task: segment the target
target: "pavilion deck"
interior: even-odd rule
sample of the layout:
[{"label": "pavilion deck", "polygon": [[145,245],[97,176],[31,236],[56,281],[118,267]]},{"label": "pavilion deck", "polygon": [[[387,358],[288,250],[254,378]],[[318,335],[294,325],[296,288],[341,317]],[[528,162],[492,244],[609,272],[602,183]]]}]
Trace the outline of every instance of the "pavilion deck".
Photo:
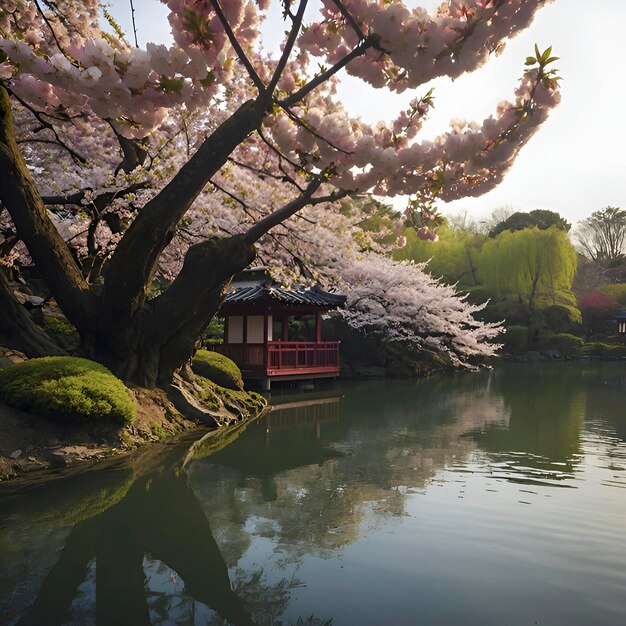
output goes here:
[{"label": "pavilion deck", "polygon": [[301,378],[325,378],[338,376],[340,371],[339,358],[339,341],[314,341],[310,342],[296,341],[269,341],[263,344],[235,343],[210,344],[207,348],[226,356],[238,364],[245,378],[252,379],[262,379],[266,378],[288,380],[295,380]]}]

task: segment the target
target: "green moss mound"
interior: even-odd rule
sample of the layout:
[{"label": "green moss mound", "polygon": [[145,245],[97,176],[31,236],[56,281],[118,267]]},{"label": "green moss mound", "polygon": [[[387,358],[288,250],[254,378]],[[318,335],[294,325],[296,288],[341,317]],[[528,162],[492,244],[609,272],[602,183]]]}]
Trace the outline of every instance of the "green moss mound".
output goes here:
[{"label": "green moss mound", "polygon": [[43,357],[21,363],[0,371],[0,400],[11,406],[44,416],[59,419],[66,418],[112,423],[121,425],[132,422],[135,410],[130,394],[124,384],[102,365],[86,359],[71,357]]},{"label": "green moss mound", "polygon": [[44,316],[43,323],[45,330],[54,333],[69,335],[77,332],[75,327],[68,321],[64,318],[56,316]]},{"label": "green moss mound", "polygon": [[192,369],[196,374],[208,379],[220,386],[229,389],[238,391],[243,389],[243,381],[241,371],[233,361],[226,357],[218,353],[206,350],[198,350],[192,362]]},{"label": "green moss mound", "polygon": [[195,397],[200,401],[203,406],[219,412],[222,407],[236,415],[239,414],[246,417],[257,415],[267,406],[267,400],[261,395],[252,391],[238,390],[234,390],[222,387],[211,380],[200,375],[196,375],[195,380],[196,386],[194,390]]}]

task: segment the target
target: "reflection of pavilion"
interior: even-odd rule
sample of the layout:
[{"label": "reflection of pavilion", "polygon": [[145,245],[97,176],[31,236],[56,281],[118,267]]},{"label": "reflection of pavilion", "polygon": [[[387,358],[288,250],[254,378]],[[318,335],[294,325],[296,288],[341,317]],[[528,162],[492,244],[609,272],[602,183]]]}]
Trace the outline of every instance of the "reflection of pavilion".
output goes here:
[{"label": "reflection of pavilion", "polygon": [[337,422],[340,418],[340,396],[312,398],[305,400],[286,402],[272,405],[272,411],[266,414],[263,420],[267,429],[288,428],[296,427],[306,424],[316,424],[316,438],[320,436],[321,422]]},{"label": "reflection of pavilion", "polygon": [[[264,267],[246,270],[235,276],[220,312],[225,318],[225,338],[222,344],[210,344],[207,348],[231,358],[240,368],[245,380],[260,380],[265,390],[269,390],[271,380],[291,381],[305,379],[336,378],[339,374],[339,341],[322,341],[322,315],[345,304],[346,297],[324,291],[318,286],[308,289],[288,290],[275,283],[268,275]],[[290,337],[289,319],[294,318],[313,318],[315,330],[302,326],[302,336]]]},{"label": "reflection of pavilion", "polygon": [[[329,460],[343,457],[341,453],[325,446],[320,442],[321,426],[324,422],[332,423],[339,420],[340,397],[335,396],[296,403],[287,403],[277,406],[261,420],[253,424],[247,429],[245,437],[239,439],[236,446],[227,446],[210,457],[210,462],[215,465],[235,468],[243,476],[259,479],[263,498],[267,502],[276,500],[277,496],[275,478],[278,474],[299,468],[314,465],[320,466]],[[290,431],[303,427],[307,428],[303,432],[303,436],[293,437]]]}]

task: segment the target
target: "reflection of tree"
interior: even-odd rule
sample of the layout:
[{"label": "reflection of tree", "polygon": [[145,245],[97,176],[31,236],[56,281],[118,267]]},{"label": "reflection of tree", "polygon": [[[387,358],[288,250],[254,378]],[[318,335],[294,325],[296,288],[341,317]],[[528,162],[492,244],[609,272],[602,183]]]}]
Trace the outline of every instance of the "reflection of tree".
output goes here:
[{"label": "reflection of tree", "polygon": [[[244,625],[276,621],[289,602],[290,591],[300,583],[294,578],[269,584],[262,569],[235,572],[232,580],[206,517],[190,487],[184,465],[190,458],[201,458],[236,438],[241,431],[234,430],[196,443],[166,447],[139,455],[117,470],[93,472],[60,482],[27,497],[13,499],[3,505],[13,523],[38,520],[39,528],[54,524],[75,524],[63,539],[63,547],[55,563],[48,568],[35,600],[21,618],[20,624],[64,624],[68,619],[82,622],[91,609],[89,594],[95,590],[95,616],[98,624],[147,624],[152,622],[186,620],[193,623],[192,615],[200,615],[205,623]],[[53,521],[51,513],[58,503],[61,519]],[[299,623],[315,624],[319,621],[312,618]],[[20,598],[23,607],[29,601]],[[19,614],[14,612],[11,621]]]},{"label": "reflection of tree", "polygon": [[[5,498],[0,507],[0,518],[3,522],[0,526],[0,570],[3,574],[3,586],[13,590],[11,602],[6,604],[0,598],[0,622],[9,622],[16,617],[15,607],[23,605],[32,595],[56,560],[59,551],[66,539],[71,525],[85,520],[102,512],[125,497],[135,477],[133,469],[128,467],[106,471],[86,472],[50,484],[27,493],[18,492],[17,496],[11,497],[4,493]],[[5,485],[3,491],[11,493],[12,485]]]},{"label": "reflection of tree", "polygon": [[242,600],[232,590],[227,568],[223,561],[206,519],[190,488],[185,474],[169,467],[164,471],[155,471],[135,481],[124,499],[104,512],[73,527],[57,562],[46,577],[33,606],[21,624],[62,624],[79,586],[86,576],[89,562],[95,557],[97,570],[96,611],[98,623],[106,624],[150,624],[144,589],[143,559],[146,552],[166,563],[183,578],[187,594],[211,607],[233,624],[253,624]]},{"label": "reflection of tree", "polygon": [[581,377],[586,389],[586,415],[593,428],[599,428],[601,424],[606,425],[622,443],[626,440],[626,411],[624,407],[624,400],[626,392],[626,369],[622,363],[618,364],[605,363],[601,365],[595,363],[593,367],[586,368]]},{"label": "reflection of tree", "polygon": [[[266,420],[250,425],[244,435],[227,448],[218,440],[207,440],[191,447],[172,448],[151,460],[63,483],[63,488],[43,490],[27,516],[28,500],[15,500],[11,520],[27,521],[39,515],[49,524],[54,523],[37,508],[46,497],[51,511],[57,503],[65,523],[74,523],[58,562],[50,569],[25,623],[59,623],[76,596],[76,588],[96,572],[96,612],[101,623],[146,623],[149,617],[174,621],[174,611],[207,624],[281,623],[298,581],[298,568],[304,555],[327,556],[381,526],[394,524],[405,513],[408,494],[428,486],[441,470],[459,465],[474,471],[476,446],[485,451],[491,470],[504,463],[510,480],[535,480],[540,472],[559,478],[575,469],[585,405],[588,415],[615,429],[625,422],[620,410],[626,381],[616,368],[534,364],[469,375],[449,376],[416,383],[371,383],[352,387],[340,404],[340,420],[311,420],[289,427],[290,419]],[[10,549],[9,535],[0,528],[0,541]],[[162,583],[146,587],[145,572]],[[296,623],[313,625],[319,621],[313,618]],[[195,460],[183,470],[183,458]],[[69,505],[76,499],[83,503],[76,508]]]},{"label": "reflection of tree", "polygon": [[531,482],[545,478],[562,479],[573,471],[580,448],[580,434],[585,415],[585,395],[587,391],[582,367],[568,367],[562,364],[534,364],[523,369],[524,389],[520,385],[521,367],[497,369],[493,378],[493,390],[502,397],[510,413],[510,417],[506,429],[496,424],[472,431],[471,435],[481,448],[488,452],[509,471],[515,473],[509,478],[523,482]]},{"label": "reflection of tree", "polygon": [[500,397],[489,390],[488,375],[449,377],[415,383],[370,383],[352,388],[340,405],[341,420],[299,424],[297,428],[272,430],[270,420],[255,424],[235,446],[223,450],[193,467],[192,484],[210,519],[226,561],[233,567],[250,546],[254,536],[270,539],[281,565],[298,562],[306,553],[325,556],[396,517],[404,515],[407,491],[424,487],[441,468],[466,456],[475,447],[472,441],[460,436],[489,422],[506,423],[507,412]]}]

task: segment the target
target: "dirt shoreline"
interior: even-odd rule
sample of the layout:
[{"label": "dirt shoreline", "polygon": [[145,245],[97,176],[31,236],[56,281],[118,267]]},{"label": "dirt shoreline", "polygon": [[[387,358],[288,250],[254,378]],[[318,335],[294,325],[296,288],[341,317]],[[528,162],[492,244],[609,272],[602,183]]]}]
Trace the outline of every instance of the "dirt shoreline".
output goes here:
[{"label": "dirt shoreline", "polygon": [[[130,388],[136,411],[133,423],[120,429],[99,425],[88,430],[84,426],[73,423],[56,423],[44,418],[4,405],[0,403],[0,484],[14,481],[18,478],[28,476],[29,482],[49,480],[57,475],[67,475],[69,468],[79,470],[86,469],[109,460],[125,456],[137,449],[156,443],[166,443],[184,434],[190,434],[197,430],[198,439],[210,432],[218,433],[224,428],[213,428],[183,416],[174,406],[162,389]],[[241,419],[242,412],[232,416],[232,423],[254,420],[266,411],[266,407],[254,412],[249,412]]]}]

